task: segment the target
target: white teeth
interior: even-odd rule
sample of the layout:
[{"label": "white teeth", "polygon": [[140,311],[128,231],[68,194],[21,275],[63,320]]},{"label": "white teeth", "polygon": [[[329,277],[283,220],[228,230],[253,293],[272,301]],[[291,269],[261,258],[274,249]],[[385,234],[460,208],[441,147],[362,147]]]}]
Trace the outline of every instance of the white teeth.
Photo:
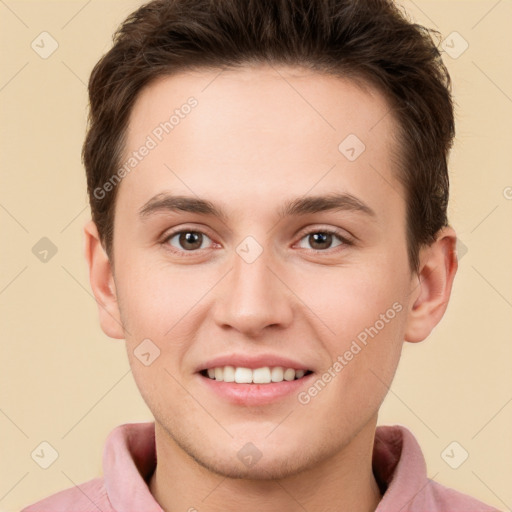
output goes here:
[{"label": "white teeth", "polygon": [[291,381],[295,379],[295,370],[290,368],[289,368],[284,371],[284,380],[289,381]]},{"label": "white teeth", "polygon": [[292,368],[274,367],[264,367],[253,369],[242,367],[225,366],[221,367],[211,368],[206,371],[209,378],[218,381],[242,383],[268,384],[273,382],[292,381],[304,377],[306,370],[296,370]]},{"label": "white teeth", "polygon": [[238,383],[251,383],[253,374],[252,370],[247,368],[237,367],[235,371],[235,382]]},{"label": "white teeth", "polygon": [[268,367],[262,367],[264,368],[254,369],[252,373],[252,379],[253,383],[262,384],[270,383],[271,381],[271,377],[270,368]]},{"label": "white teeth", "polygon": [[305,371],[303,370],[298,370],[295,372],[295,376],[297,379],[301,378],[305,375]]},{"label": "white teeth", "polygon": [[228,382],[235,382],[235,368],[232,366],[225,366],[223,370],[223,381]]},{"label": "white teeth", "polygon": [[271,371],[271,378],[272,382],[279,382],[283,381],[283,376],[284,372],[282,367],[273,367]]}]

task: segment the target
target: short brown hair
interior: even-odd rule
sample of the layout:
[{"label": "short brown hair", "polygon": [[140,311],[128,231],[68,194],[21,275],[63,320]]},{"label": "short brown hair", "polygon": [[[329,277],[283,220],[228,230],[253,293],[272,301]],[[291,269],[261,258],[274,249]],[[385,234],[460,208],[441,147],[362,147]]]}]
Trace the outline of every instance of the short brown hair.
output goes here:
[{"label": "short brown hair", "polygon": [[112,261],[113,229],[117,186],[104,197],[98,198],[94,192],[112,178],[120,164],[128,120],[133,104],[142,88],[158,77],[189,69],[212,68],[233,68],[251,63],[265,63],[295,66],[365,82],[377,88],[387,98],[397,123],[400,154],[397,176],[406,191],[408,256],[411,269],[418,271],[420,246],[434,242],[438,230],[447,225],[448,181],[447,159],[454,135],[454,120],[450,78],[433,38],[437,33],[409,21],[391,0],[155,0],[142,6],[127,18],[114,36],[114,45],[93,68],[89,83],[89,125],[82,153],[85,166],[92,217],[97,226],[103,246]]}]

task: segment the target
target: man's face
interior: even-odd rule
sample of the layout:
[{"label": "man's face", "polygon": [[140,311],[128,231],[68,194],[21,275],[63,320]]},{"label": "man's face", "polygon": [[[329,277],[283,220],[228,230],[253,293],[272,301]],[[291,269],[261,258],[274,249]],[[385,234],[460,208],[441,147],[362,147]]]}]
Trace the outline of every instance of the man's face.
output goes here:
[{"label": "man's face", "polygon": [[[160,79],[143,89],[131,113],[125,151],[125,162],[138,150],[140,160],[119,185],[114,228],[115,285],[133,376],[160,429],[203,466],[224,475],[274,478],[302,470],[336,453],[373,422],[398,364],[414,283],[407,260],[405,196],[395,176],[393,156],[396,125],[382,96],[371,90],[364,91],[352,82],[295,69],[258,67],[229,71],[198,71]],[[311,371],[300,379],[269,384],[229,383],[209,379],[205,370],[232,365],[253,368],[268,367],[279,381],[279,366]],[[202,210],[172,209],[154,203],[166,195],[209,201],[223,216]],[[341,195],[340,208],[323,209],[314,201],[306,208],[286,208],[308,198]],[[255,465],[244,464],[243,455],[262,456]],[[179,109],[172,129],[161,127]],[[266,379],[267,369],[248,374]],[[191,96],[195,106],[181,108]]]}]

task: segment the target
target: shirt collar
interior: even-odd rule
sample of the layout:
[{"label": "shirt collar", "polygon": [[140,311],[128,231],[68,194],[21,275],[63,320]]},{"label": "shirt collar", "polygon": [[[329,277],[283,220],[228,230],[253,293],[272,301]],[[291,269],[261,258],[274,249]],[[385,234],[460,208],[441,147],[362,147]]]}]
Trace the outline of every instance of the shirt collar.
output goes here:
[{"label": "shirt collar", "polygon": [[428,483],[425,460],[420,447],[413,434],[403,426],[396,425],[394,426],[379,426],[376,430],[372,463],[374,475],[383,494],[382,498],[375,512],[406,510],[415,498]]},{"label": "shirt collar", "polygon": [[105,485],[109,500],[115,510],[126,511],[131,510],[149,512],[164,512],[151,494],[148,486],[149,480],[156,467],[155,428],[154,421],[145,423],[131,423],[118,426],[107,437],[103,454],[103,469]]},{"label": "shirt collar", "polygon": [[[106,490],[111,503],[116,510],[143,510],[147,512],[164,512],[152,495],[148,487],[149,481],[156,467],[155,428],[154,421],[146,423],[131,423],[118,426],[107,437],[103,454],[103,471]],[[403,426],[379,426],[376,430],[373,454],[373,471],[382,493],[383,497],[375,512],[380,512],[400,509],[400,505],[405,508],[428,483],[424,458],[420,448],[413,434]]]}]

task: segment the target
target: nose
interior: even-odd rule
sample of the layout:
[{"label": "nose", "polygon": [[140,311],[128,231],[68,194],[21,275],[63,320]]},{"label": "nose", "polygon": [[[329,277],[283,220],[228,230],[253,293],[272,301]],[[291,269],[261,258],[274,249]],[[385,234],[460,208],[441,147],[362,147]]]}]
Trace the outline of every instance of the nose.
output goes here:
[{"label": "nose", "polygon": [[291,325],[293,314],[293,295],[283,281],[278,277],[279,273],[275,262],[264,252],[254,261],[250,263],[246,261],[236,253],[233,256],[233,265],[232,269],[223,281],[223,286],[217,290],[217,295],[215,299],[214,316],[217,325],[224,329],[230,327],[249,337],[258,337],[267,328],[280,329]]}]

